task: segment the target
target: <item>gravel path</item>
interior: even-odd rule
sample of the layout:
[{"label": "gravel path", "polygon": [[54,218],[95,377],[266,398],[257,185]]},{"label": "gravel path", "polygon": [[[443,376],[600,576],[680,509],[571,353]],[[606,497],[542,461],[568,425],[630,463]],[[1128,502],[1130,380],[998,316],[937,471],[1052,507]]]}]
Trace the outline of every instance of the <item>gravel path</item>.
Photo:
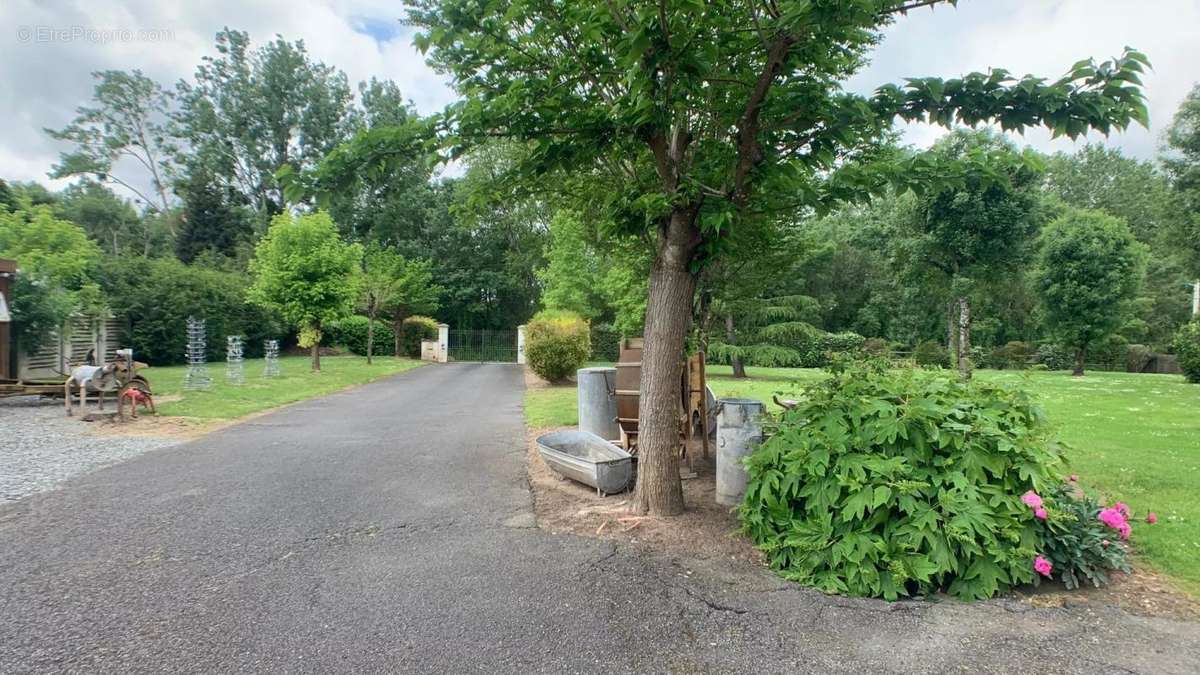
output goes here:
[{"label": "gravel path", "polygon": [[37,397],[15,397],[0,400],[0,503],[8,502],[51,489],[74,477],[125,461],[140,454],[179,443],[179,439],[146,437],[128,438],[106,435],[93,435],[94,424],[65,416],[61,401],[41,399]]}]

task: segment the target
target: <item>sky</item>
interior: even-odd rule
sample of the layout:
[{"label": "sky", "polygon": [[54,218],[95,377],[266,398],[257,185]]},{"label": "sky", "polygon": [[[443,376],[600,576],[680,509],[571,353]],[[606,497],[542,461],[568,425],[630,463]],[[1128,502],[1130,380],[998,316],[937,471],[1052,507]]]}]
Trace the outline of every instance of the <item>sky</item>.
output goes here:
[{"label": "sky", "polygon": [[[404,4],[385,0],[205,0],[197,2],[143,0],[0,0],[0,129],[0,178],[17,181],[36,180],[60,190],[66,181],[49,181],[47,173],[68,145],[51,140],[42,129],[63,127],[73,118],[76,106],[87,104],[94,84],[90,72],[107,69],[139,70],[167,86],[191,76],[203,56],[213,53],[213,35],[224,27],[248,31],[256,44],[280,35],[290,40],[303,39],[312,57],[345,71],[353,83],[375,77],[394,80],[423,114],[439,110],[455,97],[443,78],[429,68],[412,45],[412,30],[400,23]],[[866,94],[882,84],[920,76],[951,77],[992,67],[1056,78],[1082,57],[1102,59],[1117,56],[1127,44],[1146,53],[1154,67],[1144,78],[1151,118],[1150,130],[1136,127],[1109,137],[1089,136],[1143,159],[1154,159],[1172,115],[1200,75],[1200,0],[960,0],[959,6],[917,10],[890,26],[870,65],[846,84],[849,89]],[[1037,129],[1016,140],[1044,151],[1071,151],[1085,141],[1051,140],[1049,133]],[[904,141],[924,148],[945,131],[923,125],[903,125]]]}]

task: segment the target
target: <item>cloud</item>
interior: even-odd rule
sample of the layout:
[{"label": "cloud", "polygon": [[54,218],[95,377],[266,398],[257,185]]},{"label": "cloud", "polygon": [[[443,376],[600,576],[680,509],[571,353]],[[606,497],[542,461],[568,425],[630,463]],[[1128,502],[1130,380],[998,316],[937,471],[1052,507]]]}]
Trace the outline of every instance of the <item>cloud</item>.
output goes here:
[{"label": "cloud", "polygon": [[[157,0],[59,1],[5,0],[0,11],[0,119],[0,175],[11,180],[42,180],[65,146],[49,139],[41,129],[66,125],[76,106],[88,102],[93,87],[92,70],[137,68],[167,86],[191,75],[203,56],[211,53],[215,33],[227,26],[248,32],[257,44],[281,35],[290,40],[303,39],[313,58],[344,70],[353,83],[375,77],[395,80],[422,113],[437,111],[454,98],[444,78],[431,70],[411,44],[411,30],[400,23],[402,4],[387,0],[207,0],[203,2],[161,2]],[[1134,4],[1125,0],[1035,0],[1015,1],[963,0],[957,9],[920,10],[898,20],[872,58],[873,64],[847,84],[854,91],[869,92],[876,86],[908,76],[952,76],[997,65],[1015,72],[1058,76],[1080,57],[1112,57],[1128,43],[1147,53],[1155,67],[1145,78],[1153,127],[1113,135],[1108,142],[1144,159],[1154,157],[1159,135],[1196,78],[1200,78],[1200,46],[1195,27],[1200,25],[1200,4],[1194,0],[1158,0]],[[1038,131],[1029,133],[1024,141],[1044,150],[1072,149],[1075,144]],[[926,146],[943,132],[934,127],[905,126],[906,141]],[[59,36],[21,33],[40,28],[67,30]]]}]

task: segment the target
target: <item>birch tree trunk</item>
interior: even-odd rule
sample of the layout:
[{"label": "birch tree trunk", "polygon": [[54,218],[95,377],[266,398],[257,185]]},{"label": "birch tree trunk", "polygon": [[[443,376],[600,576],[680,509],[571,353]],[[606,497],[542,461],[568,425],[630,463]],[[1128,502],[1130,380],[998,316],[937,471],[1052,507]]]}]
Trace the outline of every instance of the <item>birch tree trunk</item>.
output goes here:
[{"label": "birch tree trunk", "polygon": [[965,296],[958,298],[959,309],[958,328],[958,342],[957,346],[958,358],[958,369],[964,379],[971,379],[973,367],[970,356],[971,344],[970,332],[971,328],[971,317],[969,299]]}]

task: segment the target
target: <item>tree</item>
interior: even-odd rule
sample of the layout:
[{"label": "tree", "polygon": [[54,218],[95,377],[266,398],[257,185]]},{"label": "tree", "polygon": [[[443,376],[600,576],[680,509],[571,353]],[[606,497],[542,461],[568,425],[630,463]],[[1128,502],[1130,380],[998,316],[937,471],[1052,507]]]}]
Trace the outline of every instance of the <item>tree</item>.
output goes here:
[{"label": "tree", "polygon": [[678,514],[683,508],[677,449],[676,376],[690,322],[697,273],[722,254],[722,242],[732,230],[758,221],[747,214],[825,210],[842,201],[862,199],[892,183],[903,187],[943,182],[946,172],[915,160],[877,159],[875,149],[895,118],[944,124],[996,121],[1008,130],[1041,124],[1075,137],[1093,127],[1105,132],[1147,117],[1138,78],[1146,59],[1133,50],[1109,63],[1078,62],[1064,78],[1051,82],[1031,76],[1016,80],[1000,69],[945,81],[936,78],[912,79],[904,86],[887,85],[868,98],[845,92],[840,85],[865,63],[867,53],[896,14],[937,0],[869,0],[841,3],[786,0],[763,3],[668,1],[652,4],[612,0],[553,5],[531,0],[418,0],[407,16],[420,30],[414,41],[434,66],[451,75],[464,100],[450,108],[447,140],[455,152],[501,135],[528,144],[519,168],[522,175],[590,172],[605,188],[589,195],[620,233],[650,236],[657,246],[649,283],[640,401],[639,472],[635,509],[664,515]]},{"label": "tree", "polygon": [[248,33],[225,29],[216,35],[217,56],[204,58],[204,63],[197,68],[194,83],[182,82],[177,85],[180,108],[175,118],[189,154],[189,171],[202,167],[209,175],[220,178],[256,212],[260,228],[272,216],[283,211],[284,200],[275,175],[285,165],[311,167],[351,134],[358,124],[352,93],[343,72],[310,59],[302,41],[288,42],[280,38],[251,51]]},{"label": "tree", "polygon": [[1137,321],[1130,323],[1122,333],[1127,338],[1166,350],[1177,327],[1188,320],[1190,299],[1184,289],[1200,268],[1190,267],[1185,253],[1191,245],[1175,230],[1187,219],[1186,210],[1172,190],[1168,177],[1151,163],[1124,156],[1118,149],[1090,144],[1072,155],[1058,154],[1050,159],[1046,176],[1046,190],[1067,205],[1078,208],[1097,209],[1126,221],[1138,240],[1148,245],[1153,254],[1148,258],[1146,282],[1136,303]]},{"label": "tree", "polygon": [[231,257],[235,255],[238,245],[250,238],[251,230],[246,215],[239,207],[235,206],[220,181],[201,168],[190,172],[183,187],[184,207],[182,222],[175,244],[175,254],[184,263],[190,263],[206,252],[222,256]]},{"label": "tree", "polygon": [[[44,130],[54,139],[74,143],[75,149],[62,155],[50,174],[53,179],[84,175],[100,182],[120,185],[134,194],[151,209],[163,212],[170,211],[172,202],[169,192],[175,173],[173,158],[176,151],[168,117],[172,103],[172,95],[138,70],[129,72],[110,70],[92,73],[97,82],[93,93],[94,106],[79,106],[75,120],[61,130]],[[133,179],[134,170],[126,173],[128,166],[137,167],[145,176]],[[149,177],[150,191],[145,193],[139,186],[145,177]],[[125,167],[116,166],[125,159]]]},{"label": "tree", "polygon": [[322,325],[351,315],[360,293],[360,269],[363,252],[360,244],[347,244],[339,238],[336,225],[326,213],[319,212],[294,218],[288,214],[281,214],[273,218],[267,234],[258,243],[249,268],[254,278],[247,297],[251,302],[278,312],[285,321],[299,329],[301,346],[311,348],[313,371],[320,371],[319,347]]},{"label": "tree", "polygon": [[411,260],[398,264],[396,270],[396,286],[382,304],[381,310],[391,318],[395,345],[395,353],[399,355],[403,354],[401,342],[403,337],[403,325],[406,318],[418,314],[430,314],[438,309],[443,288],[433,283],[433,267],[429,260]]},{"label": "tree", "polygon": [[404,354],[401,348],[402,326],[404,319],[416,313],[428,313],[437,309],[437,299],[441,289],[432,283],[431,267],[428,261],[409,261],[394,251],[377,245],[371,245],[363,258],[362,294],[359,307],[366,312],[368,317],[367,352],[368,363],[372,362],[374,342],[374,324],[380,314],[391,314],[396,355]]},{"label": "tree", "polygon": [[1172,224],[1168,240],[1175,246],[1196,284],[1200,284],[1200,83],[1191,90],[1180,106],[1166,134],[1166,152],[1163,158],[1163,163],[1171,180],[1176,197],[1175,206],[1179,215]]},{"label": "tree", "polygon": [[1028,246],[1038,227],[1036,213],[1038,202],[1036,160],[1028,150],[1023,157],[1007,139],[992,132],[959,130],[935,144],[928,157],[936,165],[949,165],[964,160],[977,161],[988,170],[987,175],[964,180],[940,190],[925,193],[919,200],[915,225],[916,264],[932,266],[944,276],[952,298],[947,308],[947,345],[951,352],[951,361],[965,378],[971,378],[972,366],[970,355],[972,319],[970,297],[973,285],[996,281],[1004,275],[1016,272],[1027,258]]},{"label": "tree", "polygon": [[1098,211],[1073,210],[1048,225],[1043,231],[1035,283],[1045,309],[1047,327],[1062,343],[1074,350],[1075,362],[1074,375],[1083,376],[1088,348],[1113,334],[1129,316],[1130,303],[1138,291],[1144,272],[1144,246],[1137,242],[1127,223]]},{"label": "tree", "polygon": [[578,214],[559,210],[550,221],[551,241],[546,254],[547,266],[538,271],[538,277],[543,284],[542,301],[546,309],[571,312],[590,322],[595,320],[602,312],[598,281],[600,274],[598,258],[589,254],[584,224]]},{"label": "tree", "polygon": [[59,216],[81,226],[93,240],[110,251],[112,255],[117,256],[140,249],[144,255],[148,255],[151,246],[156,242],[153,233],[145,231],[143,221],[128,202],[120,198],[104,185],[88,179],[84,179],[67,187],[60,195],[60,200],[55,209]]},{"label": "tree", "polygon": [[13,288],[12,309],[17,340],[26,351],[36,351],[44,338],[52,331],[61,330],[71,315],[80,312],[97,313],[101,304],[98,288],[91,280],[91,272],[100,257],[100,249],[78,225],[54,217],[50,206],[42,205],[14,211],[0,206],[0,257],[16,260],[19,266],[17,281]]}]

